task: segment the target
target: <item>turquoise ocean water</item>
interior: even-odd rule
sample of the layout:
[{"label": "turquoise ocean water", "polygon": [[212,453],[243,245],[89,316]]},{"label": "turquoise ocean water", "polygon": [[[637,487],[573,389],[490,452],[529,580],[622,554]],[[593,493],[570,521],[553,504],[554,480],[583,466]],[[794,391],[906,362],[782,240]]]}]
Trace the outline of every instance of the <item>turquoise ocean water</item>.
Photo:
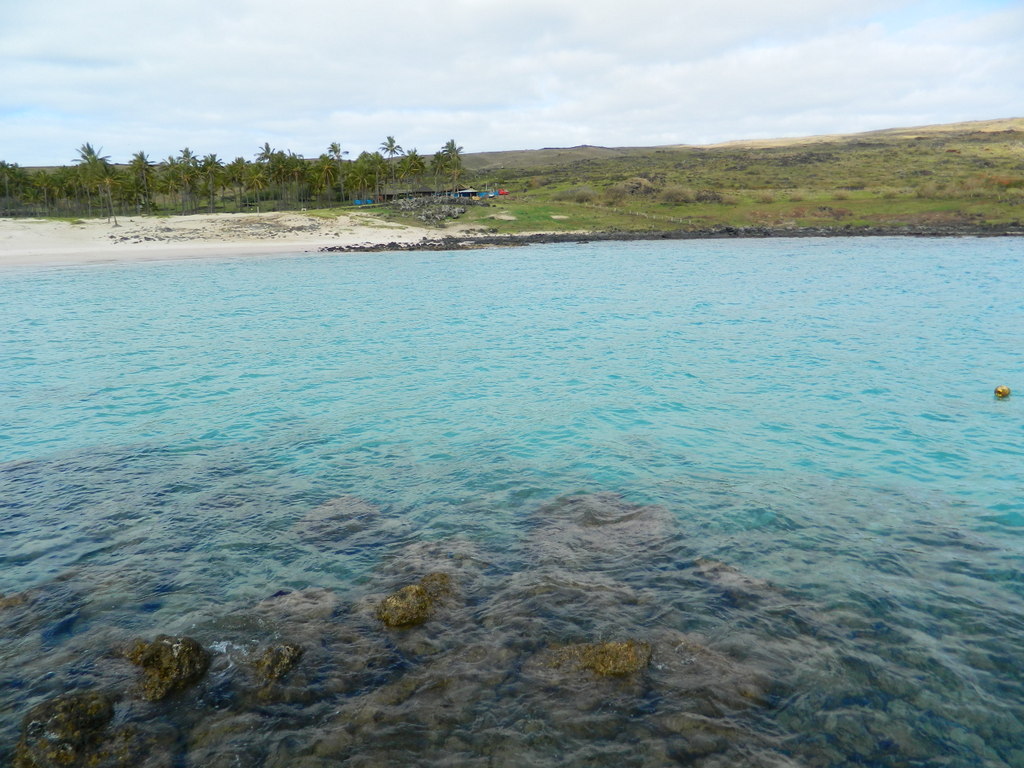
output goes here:
[{"label": "turquoise ocean water", "polygon": [[[868,239],[599,243],[474,251],[205,260],[0,270],[0,592],[10,598],[0,621],[0,764],[10,760],[25,712],[44,699],[74,689],[118,692],[116,724],[130,726],[150,764],[172,766],[481,765],[1024,766],[1024,239]],[[162,705],[142,703],[131,693],[136,672],[116,653],[132,637],[192,635],[214,654],[205,681]],[[401,632],[382,628],[372,614],[380,597],[436,569],[453,574],[457,591],[426,625]],[[640,674],[606,679],[545,664],[545,654],[566,644],[631,639],[652,645],[651,665]],[[269,688],[254,682],[247,660],[268,644],[286,640],[307,649],[294,673]],[[1016,389],[1008,400],[993,398],[998,383]]]}]

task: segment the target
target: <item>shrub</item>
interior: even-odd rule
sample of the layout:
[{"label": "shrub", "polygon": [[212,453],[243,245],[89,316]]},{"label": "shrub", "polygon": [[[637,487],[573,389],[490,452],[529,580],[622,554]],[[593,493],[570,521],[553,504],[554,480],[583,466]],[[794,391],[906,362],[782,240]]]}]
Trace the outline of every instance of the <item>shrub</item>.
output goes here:
[{"label": "shrub", "polygon": [[662,202],[669,203],[692,203],[696,201],[696,193],[693,189],[676,184],[671,184],[663,189],[659,196]]},{"label": "shrub", "polygon": [[605,202],[610,205],[620,204],[626,198],[626,192],[619,183],[608,187],[604,191]]},{"label": "shrub", "polygon": [[716,190],[710,189],[702,189],[697,192],[696,197],[697,202],[708,203],[722,203],[722,194]]},{"label": "shrub", "polygon": [[595,203],[599,196],[596,190],[588,186],[582,186],[562,190],[556,193],[552,198],[558,201],[564,201],[580,203]]},{"label": "shrub", "polygon": [[762,191],[757,194],[756,198],[758,202],[767,204],[776,202],[775,194],[769,191]]},{"label": "shrub", "polygon": [[634,177],[621,182],[627,194],[634,195],[648,195],[654,193],[656,189],[655,185],[647,179],[640,177]]}]

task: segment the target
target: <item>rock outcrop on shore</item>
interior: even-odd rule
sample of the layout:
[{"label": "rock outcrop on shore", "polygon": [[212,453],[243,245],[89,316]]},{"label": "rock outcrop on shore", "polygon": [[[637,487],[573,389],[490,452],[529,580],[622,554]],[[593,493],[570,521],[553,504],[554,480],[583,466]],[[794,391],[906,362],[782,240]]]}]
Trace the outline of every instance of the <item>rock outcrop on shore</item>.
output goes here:
[{"label": "rock outcrop on shore", "polygon": [[551,232],[499,235],[470,234],[448,235],[411,242],[368,243],[353,245],[330,245],[321,247],[319,252],[332,253],[388,252],[395,251],[438,251],[465,250],[494,247],[509,247],[541,244],[622,241],[681,240],[747,238],[871,237],[907,236],[912,237],[979,237],[1024,236],[1024,227],[1009,225],[987,225],[950,224],[921,226],[863,227],[844,226],[838,227],[739,227],[727,226],[704,229],[682,230],[579,232]]}]

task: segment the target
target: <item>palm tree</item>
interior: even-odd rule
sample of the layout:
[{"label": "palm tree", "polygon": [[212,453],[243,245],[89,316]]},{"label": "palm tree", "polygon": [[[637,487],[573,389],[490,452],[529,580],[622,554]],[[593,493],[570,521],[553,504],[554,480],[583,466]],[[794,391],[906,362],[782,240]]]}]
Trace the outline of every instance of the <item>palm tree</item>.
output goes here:
[{"label": "palm tree", "polygon": [[100,169],[98,179],[98,187],[106,198],[108,206],[108,221],[113,218],[113,226],[119,227],[113,205],[113,191],[122,185],[122,180],[115,167],[105,163]]},{"label": "palm tree", "polygon": [[199,158],[186,146],[181,152],[178,158],[178,175],[180,182],[180,189],[182,196],[182,213],[196,212],[196,200],[195,189],[200,176]]},{"label": "palm tree", "polygon": [[230,163],[225,166],[225,174],[224,178],[227,183],[233,185],[235,189],[236,210],[241,211],[241,199],[243,187],[245,186],[247,170],[247,162],[244,158],[239,156]]},{"label": "palm tree", "polygon": [[321,154],[313,164],[310,170],[311,179],[314,193],[320,198],[325,190],[332,186],[338,177],[339,168],[334,159],[329,154]]},{"label": "palm tree", "polygon": [[138,192],[136,199],[136,207],[138,214],[152,207],[151,194],[151,189],[153,185],[154,171],[154,165],[142,150],[133,155],[129,167]]},{"label": "palm tree", "polygon": [[[159,165],[159,173],[158,180],[160,185],[161,191],[172,197],[176,195],[181,191],[182,185],[182,175],[180,171],[180,161],[173,155],[168,157]],[[182,213],[184,213],[184,203],[182,200]]]},{"label": "palm tree", "polygon": [[276,151],[270,147],[269,142],[266,142],[258,151],[255,157],[257,163],[267,164],[276,153]]},{"label": "palm tree", "polygon": [[108,156],[103,156],[99,154],[103,149],[95,150],[90,143],[85,143],[78,149],[79,157],[77,161],[83,184],[87,191],[94,189],[107,200],[108,220],[113,218],[114,226],[118,226],[113,207],[113,189],[121,183],[114,168],[110,165]]},{"label": "palm tree", "polygon": [[4,214],[13,214],[12,197],[12,187],[14,190],[14,194],[17,194],[23,178],[23,172],[17,163],[9,163],[5,161],[0,161],[0,176],[3,180],[4,190],[4,203],[3,210]]},{"label": "palm tree", "polygon": [[344,156],[350,153],[341,149],[340,143],[333,142],[329,145],[327,155],[337,164],[337,179],[339,187],[339,202],[344,202],[344,181],[345,175],[343,166]]},{"label": "palm tree", "polygon": [[282,204],[287,205],[287,194],[286,183],[289,177],[291,171],[288,157],[284,151],[276,151],[271,155],[267,165],[267,173],[268,179],[274,183],[277,189],[277,197]]},{"label": "palm tree", "polygon": [[349,177],[348,182],[351,187],[359,191],[359,197],[364,198],[368,196],[368,191],[374,184],[377,177],[374,167],[374,163],[370,154],[364,151],[351,166],[349,173]]},{"label": "palm tree", "polygon": [[301,203],[303,199],[303,187],[308,177],[309,165],[303,156],[294,153],[289,150],[287,154],[287,160],[288,172],[295,186],[295,197],[296,203]]},{"label": "palm tree", "polygon": [[258,204],[261,199],[261,194],[268,188],[269,184],[268,176],[266,167],[262,164],[257,163],[247,166],[245,186],[254,193],[254,198],[257,205],[257,212],[259,209]]},{"label": "palm tree", "polygon": [[[68,212],[78,212],[78,208],[71,205],[73,197],[77,203],[77,193],[79,188],[76,169],[68,166],[62,166],[53,173],[53,182],[55,189],[55,194],[65,201],[68,205],[67,208]],[[61,207],[57,205],[58,213]]]},{"label": "palm tree", "polygon": [[401,146],[397,144],[396,139],[392,136],[387,136],[385,141],[380,146],[380,151],[386,156],[388,161],[392,184],[394,183],[395,177],[395,170],[393,161],[395,157],[401,155],[403,151]]},{"label": "palm tree", "polygon": [[56,200],[60,190],[56,171],[55,173],[49,173],[43,170],[36,173],[33,180],[34,184],[40,191],[42,195],[45,214],[50,216],[51,210],[51,200],[56,207]]},{"label": "palm tree", "polygon": [[463,148],[457,145],[454,139],[450,139],[443,147],[441,151],[444,158],[447,171],[452,176],[452,182],[453,192],[457,191],[458,187],[458,181],[463,171],[462,164],[462,156]]},{"label": "palm tree", "polygon": [[214,152],[205,156],[201,163],[201,169],[206,181],[208,198],[208,212],[213,214],[215,205],[216,192],[222,185],[222,172],[224,167],[223,163]]},{"label": "palm tree", "polygon": [[426,169],[426,158],[419,154],[416,149],[410,149],[398,163],[398,170],[399,178],[403,181],[408,178],[418,178]]},{"label": "palm tree", "polygon": [[79,157],[75,162],[78,168],[80,184],[85,191],[90,215],[92,214],[92,204],[91,191],[100,191],[100,179],[103,174],[103,168],[109,165],[109,157],[100,155],[102,148],[98,150],[94,149],[91,143],[85,143],[78,150]]},{"label": "palm tree", "polygon": [[438,150],[431,158],[429,162],[429,169],[433,177],[434,181],[433,185],[435,193],[439,192],[441,187],[440,182],[440,177],[445,173],[446,165],[446,161],[442,150]]}]

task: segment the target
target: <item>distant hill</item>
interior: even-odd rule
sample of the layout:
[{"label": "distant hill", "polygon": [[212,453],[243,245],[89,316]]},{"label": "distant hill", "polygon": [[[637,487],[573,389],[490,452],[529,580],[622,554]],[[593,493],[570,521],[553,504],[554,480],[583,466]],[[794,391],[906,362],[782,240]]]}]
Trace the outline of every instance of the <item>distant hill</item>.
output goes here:
[{"label": "distant hill", "polygon": [[505,169],[518,169],[525,170],[573,165],[583,162],[642,156],[657,150],[726,150],[792,148],[809,147],[825,144],[840,145],[864,141],[906,140],[921,137],[929,139],[957,139],[973,134],[1016,132],[1024,139],[1024,118],[1002,118],[997,119],[946,124],[895,128],[848,134],[833,134],[802,137],[738,140],[706,145],[668,145],[649,147],[608,147],[585,145],[571,147],[472,153],[464,155],[464,164],[469,171],[491,171]]}]

